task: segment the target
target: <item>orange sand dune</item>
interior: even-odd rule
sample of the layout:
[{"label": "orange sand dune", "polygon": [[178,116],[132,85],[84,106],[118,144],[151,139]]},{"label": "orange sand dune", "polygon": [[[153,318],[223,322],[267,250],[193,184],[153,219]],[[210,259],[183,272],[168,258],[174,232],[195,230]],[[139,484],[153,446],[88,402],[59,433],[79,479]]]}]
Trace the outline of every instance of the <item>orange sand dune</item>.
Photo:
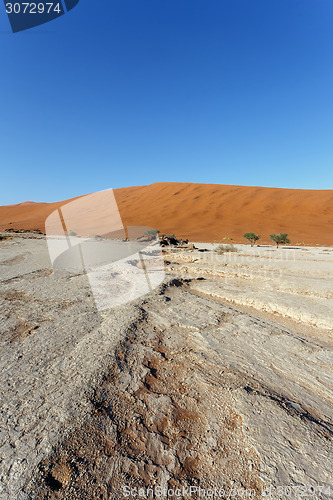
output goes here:
[{"label": "orange sand dune", "polygon": [[[149,226],[168,234],[173,233],[179,237],[187,238],[193,241],[220,242],[229,236],[235,242],[244,242],[242,235],[246,232],[255,232],[262,235],[262,242],[270,242],[269,233],[287,232],[293,244],[304,243],[311,245],[333,245],[333,190],[302,190],[271,188],[182,183],[156,183],[146,186],[123,188],[114,190],[122,219],[125,226]],[[45,220],[54,210],[72,200],[67,200],[62,202],[52,203],[34,203],[30,202],[0,207],[0,231],[10,228],[21,229],[45,229]]]}]

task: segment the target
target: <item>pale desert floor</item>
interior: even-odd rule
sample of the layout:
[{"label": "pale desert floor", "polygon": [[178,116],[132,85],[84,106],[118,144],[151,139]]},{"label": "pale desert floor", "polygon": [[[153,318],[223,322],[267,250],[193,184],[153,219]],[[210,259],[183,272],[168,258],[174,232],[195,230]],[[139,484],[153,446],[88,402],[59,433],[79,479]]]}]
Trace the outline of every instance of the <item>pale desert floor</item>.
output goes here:
[{"label": "pale desert floor", "polygon": [[[333,248],[287,248],[236,246],[238,251],[218,255],[210,244],[195,244],[202,250],[172,249],[165,251],[166,277],[163,285],[139,300],[107,311],[97,312],[86,275],[52,271],[44,238],[23,236],[0,242],[1,304],[1,413],[0,417],[1,499],[53,498],[84,499],[122,499],[124,485],[182,487],[195,486],[224,488],[226,498],[242,498],[251,490],[252,497],[261,498],[263,489],[270,488],[271,498],[329,498],[333,496],[332,470],[333,346]],[[194,493],[191,497],[185,494],[181,498],[200,498]]]}]

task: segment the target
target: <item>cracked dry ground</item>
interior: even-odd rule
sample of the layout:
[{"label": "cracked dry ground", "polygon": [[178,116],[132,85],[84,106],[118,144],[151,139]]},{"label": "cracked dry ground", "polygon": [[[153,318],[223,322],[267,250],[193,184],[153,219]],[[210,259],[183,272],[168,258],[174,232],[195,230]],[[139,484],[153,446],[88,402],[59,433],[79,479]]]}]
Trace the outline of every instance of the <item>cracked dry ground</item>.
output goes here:
[{"label": "cracked dry ground", "polygon": [[41,464],[34,485],[36,498],[122,498],[123,486],[150,487],[156,485],[171,488],[200,484],[202,488],[215,487],[235,487],[251,489],[259,494],[261,483],[259,477],[259,457],[247,440],[242,428],[242,417],[235,411],[230,388],[243,383],[232,371],[225,372],[214,357],[195,335],[197,328],[204,332],[222,325],[226,316],[218,307],[207,309],[201,299],[193,297],[194,302],[180,322],[180,312],[174,311],[171,320],[169,307],[175,301],[175,307],[185,307],[186,299],[180,290],[185,285],[177,280],[163,288],[159,296],[141,305],[139,318],[129,328],[124,339],[117,345],[114,362],[91,398],[92,410],[90,419],[72,432],[56,447],[52,455]]},{"label": "cracked dry ground", "polygon": [[[197,280],[172,280],[143,301],[100,314],[95,310],[86,276],[54,275],[48,270],[46,262],[34,261],[32,251],[25,259],[29,265],[18,259],[15,264],[4,264],[11,270],[3,281],[2,306],[5,327],[2,336],[2,360],[3,400],[1,419],[1,476],[3,491],[1,498],[62,499],[123,499],[124,487],[182,486],[221,487],[235,492],[233,498],[243,498],[245,489],[260,499],[262,487],[273,487],[273,499],[278,485],[314,487],[312,498],[326,498],[332,471],[332,423],[330,419],[332,399],[329,370],[331,346],[318,337],[302,335],[299,330],[285,327],[197,294]],[[21,240],[16,248],[18,257],[32,244]],[[40,255],[45,250],[43,241],[38,241]],[[323,494],[315,491],[323,485]],[[195,494],[181,498],[198,498]]]}]

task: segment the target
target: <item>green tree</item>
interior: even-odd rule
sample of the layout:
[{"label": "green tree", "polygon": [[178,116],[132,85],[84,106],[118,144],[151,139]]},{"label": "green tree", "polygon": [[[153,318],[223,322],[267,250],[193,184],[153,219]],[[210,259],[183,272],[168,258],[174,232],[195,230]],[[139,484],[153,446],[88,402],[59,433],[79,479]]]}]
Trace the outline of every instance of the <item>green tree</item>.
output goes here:
[{"label": "green tree", "polygon": [[251,247],[253,247],[255,243],[259,240],[261,236],[256,234],[252,232],[248,232],[250,233],[246,233],[243,235],[245,239],[246,239],[251,243]]},{"label": "green tree", "polygon": [[274,241],[276,244],[278,249],[279,245],[282,245],[289,244],[290,242],[290,240],[287,233],[282,233],[278,234],[272,234],[270,235],[270,239]]}]

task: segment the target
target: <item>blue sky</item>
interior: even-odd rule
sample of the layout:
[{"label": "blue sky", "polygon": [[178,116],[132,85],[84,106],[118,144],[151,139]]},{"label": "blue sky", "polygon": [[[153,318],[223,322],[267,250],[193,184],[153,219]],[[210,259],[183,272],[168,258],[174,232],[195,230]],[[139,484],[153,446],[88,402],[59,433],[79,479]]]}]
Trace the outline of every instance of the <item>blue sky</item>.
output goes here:
[{"label": "blue sky", "polygon": [[213,183],[317,189],[333,189],[333,0],[90,0],[80,0],[78,6],[64,16],[40,27],[12,35],[3,4],[0,5],[0,131],[1,205],[29,200],[40,201],[55,201],[103,189],[170,181]]}]

